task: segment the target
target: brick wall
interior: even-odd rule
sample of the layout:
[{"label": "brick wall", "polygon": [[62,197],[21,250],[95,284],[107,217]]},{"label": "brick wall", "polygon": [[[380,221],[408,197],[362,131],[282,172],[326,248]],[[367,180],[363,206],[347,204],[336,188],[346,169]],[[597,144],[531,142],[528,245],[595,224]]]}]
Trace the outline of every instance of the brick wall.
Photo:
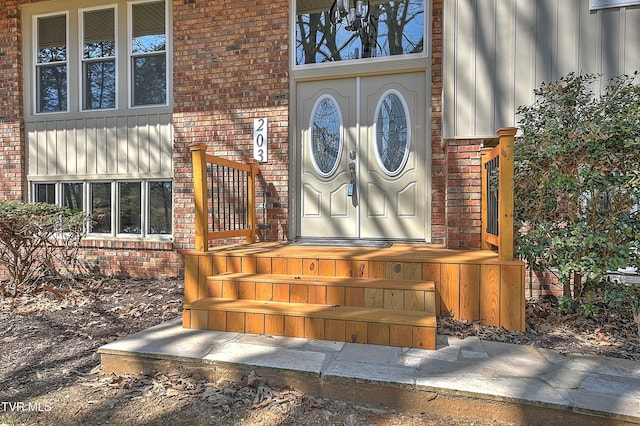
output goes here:
[{"label": "brick wall", "polygon": [[[193,202],[190,152],[188,146],[192,143],[206,143],[211,153],[240,160],[252,157],[252,130],[254,117],[266,117],[269,121],[269,162],[260,165],[261,175],[258,181],[258,220],[261,240],[284,240],[288,234],[288,181],[289,37],[289,1],[238,1],[186,0],[173,3],[173,36],[174,166],[174,246],[132,242],[86,241],[84,254],[91,263],[107,272],[149,274],[160,268],[174,274],[181,273],[179,253],[193,248]],[[38,0],[9,0],[3,2],[0,25],[9,30],[0,35],[0,67],[5,77],[0,83],[0,130],[3,136],[0,142],[4,154],[0,175],[4,183],[0,196],[4,198],[24,199],[26,195],[24,171],[24,132],[22,118],[22,62],[19,6]],[[474,221],[474,216],[465,213],[456,198],[455,188],[464,186],[460,182],[448,183],[448,174],[452,172],[450,147],[442,141],[442,0],[431,3],[432,19],[431,36],[432,84],[431,89],[432,135],[432,242],[456,247],[473,246],[474,240],[461,230],[465,221]],[[154,265],[153,258],[165,259]]]},{"label": "brick wall", "polygon": [[449,140],[446,151],[447,169],[446,208],[447,228],[447,247],[454,249],[481,249],[481,140]]},{"label": "brick wall", "polygon": [[[0,200],[23,200],[25,195],[24,158],[24,123],[22,117],[23,104],[22,99],[22,56],[19,47],[22,43],[19,5],[24,2],[14,0],[6,0],[1,3],[0,18],[0,63],[0,125]],[[0,279],[7,278],[5,270],[0,269]]]},{"label": "brick wall", "polygon": [[[258,181],[258,219],[262,241],[286,239],[288,222],[288,1],[233,1],[189,0],[169,3],[173,5],[173,80],[175,113],[174,190],[174,243],[85,240],[81,254],[88,269],[106,273],[175,276],[182,274],[182,251],[193,249],[193,205],[191,161],[188,145],[192,143],[206,143],[211,153],[240,160],[252,157],[253,118],[266,117],[269,122],[269,163],[260,165],[261,175]],[[21,50],[22,42],[20,6],[37,0],[9,0],[2,2],[0,17],[0,70],[4,78],[0,81],[0,144],[3,157],[0,167],[0,199],[26,200],[24,167],[25,161]]]},{"label": "brick wall", "polygon": [[23,200],[25,191],[24,166],[24,124],[22,118],[23,103],[22,98],[22,57],[19,47],[22,43],[19,5],[24,2],[13,0],[3,0],[0,16],[0,76],[0,139],[0,154],[2,158],[0,165],[0,199]]},{"label": "brick wall", "polygon": [[561,283],[559,283],[557,276],[550,271],[535,272],[528,268],[527,268],[525,276],[525,296],[530,297],[538,297],[548,295],[559,297],[563,295],[563,287]]},{"label": "brick wall", "polygon": [[221,1],[196,1],[174,2],[173,16],[174,26],[174,110],[175,228],[174,235],[176,248],[182,250],[193,249],[193,205],[191,159],[188,145],[192,143],[206,143],[209,153],[238,160],[253,158],[253,119],[263,117],[268,118],[269,161],[259,165],[261,174],[257,183],[259,240],[286,240],[288,229],[288,123],[289,87],[288,2],[283,0]]},{"label": "brick wall", "polygon": [[103,240],[83,240],[82,245],[82,257],[80,262],[82,271],[108,274],[163,277],[176,277],[183,275],[183,260],[181,255],[174,250],[172,242],[142,242]]},{"label": "brick wall", "polygon": [[431,56],[432,63],[431,94],[431,125],[432,131],[431,140],[432,162],[431,179],[432,177],[431,240],[432,244],[447,244],[446,196],[447,163],[446,147],[442,138],[442,101],[443,79],[442,73],[443,45],[442,35],[443,31],[442,21],[443,17],[443,0],[436,0],[431,3],[432,13],[432,22],[431,35],[432,39]]}]

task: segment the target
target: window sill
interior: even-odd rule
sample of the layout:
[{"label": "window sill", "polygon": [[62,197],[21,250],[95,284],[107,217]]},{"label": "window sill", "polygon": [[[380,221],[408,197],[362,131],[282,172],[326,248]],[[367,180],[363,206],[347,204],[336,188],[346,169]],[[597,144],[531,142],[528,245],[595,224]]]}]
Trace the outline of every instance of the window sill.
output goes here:
[{"label": "window sill", "polygon": [[84,238],[81,242],[81,246],[85,248],[123,249],[134,249],[157,250],[173,250],[173,239],[148,238],[146,239],[139,238],[133,239],[92,236],[91,236]]}]

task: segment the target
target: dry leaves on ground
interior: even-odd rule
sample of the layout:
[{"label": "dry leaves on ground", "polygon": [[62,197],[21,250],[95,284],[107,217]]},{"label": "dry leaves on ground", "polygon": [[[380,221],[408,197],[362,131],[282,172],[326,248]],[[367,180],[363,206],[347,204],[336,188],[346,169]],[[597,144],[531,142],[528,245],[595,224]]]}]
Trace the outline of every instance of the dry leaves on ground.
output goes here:
[{"label": "dry leaves on ground", "polygon": [[457,321],[449,317],[439,317],[438,322],[438,333],[443,334],[455,335],[459,337],[476,336],[485,340],[527,345],[555,350],[562,353],[575,353],[599,355],[636,360],[640,360],[640,338],[635,319],[607,310],[603,302],[593,301],[601,306],[600,313],[592,317],[586,317],[577,313],[563,314],[558,310],[556,298],[550,296],[528,300],[526,307],[526,329],[524,333],[462,321]]},{"label": "dry leaves on ground", "polygon": [[[289,388],[276,389],[254,374],[238,380],[222,379],[212,382],[186,374],[118,375],[106,374],[101,371],[96,350],[104,344],[181,315],[183,295],[182,280],[177,278],[139,279],[124,277],[91,277],[75,283],[53,282],[47,284],[52,290],[44,290],[32,296],[0,300],[0,404],[8,402],[0,413],[0,423],[19,424],[177,424],[262,425],[271,424],[294,425],[306,424],[369,425],[431,425],[504,424],[472,417],[474,413],[461,413],[456,419],[432,413],[398,412],[386,408],[313,397]],[[439,332],[463,337],[473,335],[486,339],[548,347],[564,352],[596,353],[638,359],[638,336],[631,331],[635,324],[559,315],[552,300],[529,301],[527,308],[527,333],[519,333],[441,318]]]}]

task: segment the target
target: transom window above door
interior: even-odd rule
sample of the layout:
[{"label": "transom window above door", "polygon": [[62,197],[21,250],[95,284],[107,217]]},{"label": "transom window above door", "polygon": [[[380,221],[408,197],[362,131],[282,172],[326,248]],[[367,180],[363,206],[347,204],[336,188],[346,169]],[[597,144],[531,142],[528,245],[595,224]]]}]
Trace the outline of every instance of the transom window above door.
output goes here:
[{"label": "transom window above door", "polygon": [[296,0],[296,65],[300,65],[402,55],[420,54],[424,52],[426,1],[422,0],[372,0],[368,1],[346,0]]}]

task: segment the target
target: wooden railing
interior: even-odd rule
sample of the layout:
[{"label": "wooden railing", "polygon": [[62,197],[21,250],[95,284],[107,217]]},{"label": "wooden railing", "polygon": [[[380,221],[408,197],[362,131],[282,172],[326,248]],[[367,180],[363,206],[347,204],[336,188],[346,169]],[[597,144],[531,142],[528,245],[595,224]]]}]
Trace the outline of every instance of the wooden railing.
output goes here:
[{"label": "wooden railing", "polygon": [[502,128],[497,131],[498,139],[498,146],[484,149],[482,153],[482,245],[483,249],[493,249],[497,248],[500,260],[513,260],[514,256],[513,243],[513,214],[514,202],[513,187],[514,161],[513,157],[516,128]]},{"label": "wooden railing", "polygon": [[207,144],[193,144],[189,146],[192,154],[194,189],[195,219],[195,252],[207,252],[210,240],[238,237],[245,237],[248,244],[256,241],[256,220],[255,181],[257,173],[257,165],[255,160],[248,160],[246,164],[211,155],[206,153]]}]

